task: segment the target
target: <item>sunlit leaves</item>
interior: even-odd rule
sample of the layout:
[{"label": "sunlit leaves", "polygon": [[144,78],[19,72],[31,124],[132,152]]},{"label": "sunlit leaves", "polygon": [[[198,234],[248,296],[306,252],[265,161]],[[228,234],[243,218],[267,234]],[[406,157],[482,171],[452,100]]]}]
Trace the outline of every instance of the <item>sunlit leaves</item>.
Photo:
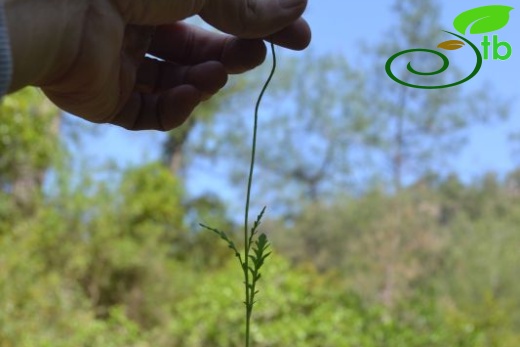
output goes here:
[{"label": "sunlit leaves", "polygon": [[39,170],[47,168],[58,152],[58,142],[56,125],[59,114],[59,110],[46,100],[43,94],[34,88],[26,88],[17,93],[4,97],[0,109],[0,184],[10,183],[21,174],[20,170]]}]

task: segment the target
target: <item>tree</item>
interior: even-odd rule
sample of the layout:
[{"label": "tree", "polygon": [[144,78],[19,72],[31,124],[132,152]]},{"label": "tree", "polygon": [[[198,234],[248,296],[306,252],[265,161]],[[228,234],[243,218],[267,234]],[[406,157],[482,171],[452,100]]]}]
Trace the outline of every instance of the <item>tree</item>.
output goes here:
[{"label": "tree", "polygon": [[[467,92],[461,87],[432,90],[414,89],[395,83],[383,73],[366,74],[367,78],[363,80],[354,80],[356,93],[350,100],[354,104],[353,109],[366,115],[370,120],[368,132],[376,135],[369,145],[369,154],[375,156],[376,160],[382,163],[381,177],[390,181],[394,190],[402,189],[403,184],[411,182],[429,171],[447,166],[448,160],[461,149],[465,138],[465,131],[473,125],[506,117],[508,112],[507,104],[500,98],[490,92],[488,87],[482,88]],[[386,60],[395,53],[412,48],[433,48],[442,41],[448,39],[440,24],[440,7],[433,1],[420,1],[406,0],[396,1],[393,8],[400,24],[395,30],[390,29],[384,41],[368,49],[364,57],[374,61],[371,71],[382,71]],[[428,72],[437,70],[440,64],[439,57],[425,53],[411,56],[411,62],[416,70]],[[432,85],[441,85],[460,80],[465,71],[451,67],[445,73],[434,76],[426,76]],[[415,83],[425,77],[411,75],[409,83]]]},{"label": "tree", "polygon": [[273,230],[270,236],[274,247],[297,264],[311,263],[320,271],[335,271],[342,278],[345,288],[353,289],[367,301],[382,303],[390,307],[401,301],[410,299],[418,286],[426,281],[438,271],[444,250],[445,235],[439,232],[437,226],[439,215],[438,199],[433,192],[421,187],[413,187],[402,191],[398,196],[390,196],[382,190],[374,190],[359,197],[343,197],[329,204],[318,203],[310,206],[289,226],[275,224],[269,229]]},{"label": "tree", "polygon": [[41,92],[33,88],[26,88],[13,95],[5,97],[0,108],[0,194],[7,194],[14,202],[28,211],[32,209],[33,203],[40,193],[46,171],[54,164],[60,150],[59,137],[60,111],[45,98]]},{"label": "tree", "polygon": [[[500,98],[483,89],[467,91],[462,87],[426,91],[402,86],[393,81],[386,75],[384,67],[386,60],[397,51],[417,47],[432,47],[446,38],[439,23],[440,9],[434,1],[420,1],[407,0],[395,2],[394,11],[400,24],[390,29],[385,41],[366,48],[363,54],[363,64],[351,65],[355,58],[337,55],[321,56],[311,54],[295,57],[280,57],[277,72],[260,111],[260,124],[257,174],[259,178],[255,196],[271,207],[271,213],[291,217],[301,211],[301,204],[327,199],[347,190],[357,193],[367,190],[374,181],[384,182],[390,191],[397,191],[431,171],[446,170],[450,161],[463,146],[467,130],[475,124],[500,119],[507,114],[507,106]],[[247,88],[227,101],[224,108],[214,108],[215,116],[199,123],[183,146],[184,157],[198,157],[197,164],[204,162],[199,158],[206,158],[203,170],[227,181],[232,189],[244,178],[247,166],[252,108],[258,89],[252,86],[261,83],[266,74],[267,66],[244,78]],[[415,68],[426,71],[435,70],[439,63],[437,57],[419,55],[416,60],[420,63]],[[450,69],[444,74],[430,77],[439,83],[455,80],[463,73],[456,68]],[[188,169],[195,170],[196,164]]]},{"label": "tree", "polygon": [[[262,177],[261,184],[254,192],[258,200],[277,199],[277,213],[291,214],[302,198],[314,201],[325,194],[334,191],[337,186],[345,183],[350,165],[349,146],[357,146],[360,142],[358,131],[365,126],[366,119],[349,119],[349,106],[344,96],[345,82],[354,74],[342,57],[318,57],[309,54],[304,59],[280,58],[279,69],[266,95],[260,111],[260,125],[257,168],[257,176]],[[247,88],[230,98],[228,103],[206,123],[200,122],[185,147],[185,157],[197,157],[193,170],[199,165],[216,175],[223,171],[230,184],[236,187],[245,175],[249,153],[250,132],[253,107],[261,82],[266,77],[266,66],[254,73],[242,78],[239,83]]]}]

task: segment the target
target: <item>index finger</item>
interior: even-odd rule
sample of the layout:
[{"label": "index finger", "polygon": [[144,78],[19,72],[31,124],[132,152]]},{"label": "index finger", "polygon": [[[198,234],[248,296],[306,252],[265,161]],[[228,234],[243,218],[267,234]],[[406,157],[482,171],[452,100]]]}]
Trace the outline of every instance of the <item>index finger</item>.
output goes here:
[{"label": "index finger", "polygon": [[277,32],[266,38],[266,40],[271,41],[276,45],[294,50],[302,50],[306,48],[309,44],[311,40],[311,30],[307,22],[302,18],[300,18],[285,28]]},{"label": "index finger", "polygon": [[128,24],[145,25],[155,26],[174,23],[176,21],[184,19],[200,12],[205,4],[205,0],[116,0],[115,4]]},{"label": "index finger", "polygon": [[228,73],[240,73],[251,69],[262,63],[265,57],[266,50],[264,45],[260,39],[254,40],[249,40],[241,39],[225,34],[212,32],[196,26],[190,25],[180,22],[172,25],[158,26],[150,46],[148,53],[156,57],[172,62],[188,65],[198,64],[209,61],[219,61],[225,66]]}]

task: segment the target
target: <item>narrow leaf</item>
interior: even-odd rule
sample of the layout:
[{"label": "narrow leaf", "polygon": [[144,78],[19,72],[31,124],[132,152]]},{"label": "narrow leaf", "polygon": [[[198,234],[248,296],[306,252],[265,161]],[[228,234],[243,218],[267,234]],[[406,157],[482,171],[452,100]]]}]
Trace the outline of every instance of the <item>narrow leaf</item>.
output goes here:
[{"label": "narrow leaf", "polygon": [[262,259],[263,260],[265,260],[270,254],[271,256],[271,252],[269,252],[263,256]]},{"label": "narrow leaf", "polygon": [[267,237],[263,232],[259,237],[258,241],[260,242],[258,243],[265,244],[267,243]]},{"label": "narrow leaf", "polygon": [[464,35],[470,26],[470,34],[482,34],[492,32],[501,29],[508,24],[510,17],[510,12],[514,7],[499,5],[491,5],[476,8],[466,11],[456,17],[453,24],[456,30]]},{"label": "narrow leaf", "polygon": [[251,230],[251,235],[252,235],[256,234],[257,230],[257,229],[261,223],[261,220],[265,212],[266,208],[265,206],[264,206],[260,213],[257,217],[256,221],[255,221]]}]

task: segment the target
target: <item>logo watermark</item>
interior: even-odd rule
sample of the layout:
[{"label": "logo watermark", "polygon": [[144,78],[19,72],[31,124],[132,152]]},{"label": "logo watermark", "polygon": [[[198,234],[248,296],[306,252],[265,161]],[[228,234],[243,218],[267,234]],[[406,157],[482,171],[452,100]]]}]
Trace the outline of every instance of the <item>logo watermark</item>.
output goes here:
[{"label": "logo watermark", "polygon": [[437,48],[453,51],[462,48],[467,45],[473,50],[476,56],[476,64],[472,72],[462,80],[449,84],[433,86],[412,84],[398,78],[391,70],[392,63],[401,56],[409,53],[420,52],[433,54],[441,58],[443,63],[442,67],[435,71],[429,72],[422,72],[413,68],[410,61],[407,65],[407,70],[414,75],[423,76],[430,76],[437,75],[447,70],[450,64],[447,56],[438,50],[419,48],[405,50],[392,55],[387,61],[385,67],[386,72],[391,79],[400,84],[411,88],[428,89],[436,89],[447,88],[459,85],[468,81],[478,74],[482,66],[484,60],[492,59],[495,60],[506,60],[510,58],[512,54],[512,46],[507,42],[501,42],[497,35],[493,35],[491,39],[488,35],[484,36],[481,43],[482,53],[476,45],[464,37],[469,28],[469,34],[485,34],[496,31],[506,26],[510,18],[510,11],[514,9],[508,6],[498,5],[490,5],[476,8],[466,11],[457,16],[453,23],[454,27],[461,35],[449,31],[443,30],[445,32],[461,40],[449,40],[438,44]]}]

